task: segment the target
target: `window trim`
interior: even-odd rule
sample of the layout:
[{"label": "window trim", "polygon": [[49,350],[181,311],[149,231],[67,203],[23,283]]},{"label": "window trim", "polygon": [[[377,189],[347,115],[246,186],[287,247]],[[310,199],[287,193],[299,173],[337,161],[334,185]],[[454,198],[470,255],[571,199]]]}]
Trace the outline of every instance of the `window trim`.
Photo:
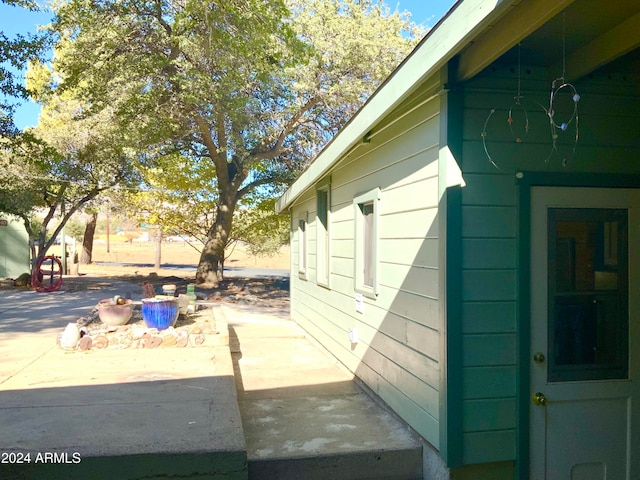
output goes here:
[{"label": "window trim", "polygon": [[[354,288],[357,293],[361,293],[367,297],[375,299],[379,293],[378,275],[379,255],[379,216],[381,192],[380,188],[378,187],[360,194],[354,197],[353,201],[354,209]],[[372,263],[371,267],[373,280],[371,286],[364,285],[364,216],[362,212],[362,205],[372,204],[373,208],[372,236],[373,242],[371,256]]]},{"label": "window trim", "polygon": [[[316,192],[316,284],[330,289],[331,267],[331,182],[330,178],[317,185]],[[326,203],[325,207],[326,213],[326,226],[322,224],[320,217],[320,201],[321,195],[326,195]]]},{"label": "window trim", "polygon": [[298,272],[299,278],[306,280],[307,279],[308,261],[308,212],[305,211],[298,216],[297,230],[298,256]]}]

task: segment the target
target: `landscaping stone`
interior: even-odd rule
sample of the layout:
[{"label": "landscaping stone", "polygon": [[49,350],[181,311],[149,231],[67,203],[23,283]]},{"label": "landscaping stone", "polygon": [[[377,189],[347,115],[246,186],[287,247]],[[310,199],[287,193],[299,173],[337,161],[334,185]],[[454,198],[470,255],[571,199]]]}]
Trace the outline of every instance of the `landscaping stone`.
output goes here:
[{"label": "landscaping stone", "polygon": [[79,340],[78,345],[78,349],[83,351],[92,349],[92,340],[90,336],[84,336]]},{"label": "landscaping stone", "polygon": [[[79,318],[73,328],[78,330],[79,338],[63,344],[65,349],[85,351],[106,349],[110,350],[136,348],[154,349],[159,348],[170,348],[199,347],[206,344],[211,345],[222,345],[229,341],[226,336],[218,334],[215,316],[211,308],[203,308],[188,315],[180,315],[175,327],[170,327],[161,331],[155,328],[147,328],[139,310],[135,310],[128,324],[117,326],[110,326],[101,322],[97,313],[97,309],[93,308],[87,315]],[[57,344],[62,347],[63,335],[58,335]]]},{"label": "landscaping stone", "polygon": [[94,347],[98,349],[101,349],[106,348],[109,344],[107,337],[102,335],[99,335],[94,338],[92,342]]},{"label": "landscaping stone", "polygon": [[168,347],[175,346],[177,342],[177,340],[176,336],[172,333],[168,334],[165,334],[162,338],[162,339],[161,343],[162,347]]},{"label": "landscaping stone", "polygon": [[188,344],[188,336],[187,332],[183,331],[177,331],[177,335],[176,346],[180,348],[186,347]]}]

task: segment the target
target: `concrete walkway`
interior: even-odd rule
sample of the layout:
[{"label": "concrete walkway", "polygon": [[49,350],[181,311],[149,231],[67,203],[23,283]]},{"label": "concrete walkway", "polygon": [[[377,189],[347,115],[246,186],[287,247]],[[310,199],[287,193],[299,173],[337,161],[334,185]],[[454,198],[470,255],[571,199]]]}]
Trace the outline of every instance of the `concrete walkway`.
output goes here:
[{"label": "concrete walkway", "polygon": [[140,298],[141,288],[121,282],[104,282],[95,289],[81,292],[40,294],[27,291],[0,291],[0,456],[0,479],[120,479],[198,478],[239,480],[247,478],[246,451],[237,401],[231,359],[227,345],[175,348],[73,351],[67,352],[56,346],[56,337],[67,324],[88,313],[98,300],[133,291],[133,299]]},{"label": "concrete walkway", "polygon": [[353,380],[353,376],[325,351],[309,341],[301,328],[288,319],[288,311],[224,304],[222,308],[229,326],[231,347],[248,457],[250,479],[269,480],[306,479],[422,479],[422,447],[403,425],[372,400]]},{"label": "concrete walkway", "polygon": [[39,294],[29,291],[0,291],[0,456],[0,479],[158,479],[162,478],[287,480],[408,479],[422,478],[421,446],[404,427],[357,386],[351,375],[324,351],[306,339],[303,331],[289,319],[288,311],[227,304],[214,307],[219,331],[228,329],[230,346],[206,343],[201,347],[74,351],[68,352],[56,346],[56,338],[67,324],[87,314],[99,300],[118,294],[140,299],[141,287],[122,282],[86,279],[92,287],[78,292]]}]

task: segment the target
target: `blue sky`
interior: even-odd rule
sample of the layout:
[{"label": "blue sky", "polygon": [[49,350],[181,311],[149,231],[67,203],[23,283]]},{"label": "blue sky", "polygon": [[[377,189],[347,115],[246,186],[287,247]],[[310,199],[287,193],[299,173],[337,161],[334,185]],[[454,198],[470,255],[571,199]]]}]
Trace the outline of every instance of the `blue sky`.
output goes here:
[{"label": "blue sky", "polygon": [[[0,31],[11,37],[18,33],[36,32],[37,25],[47,24],[51,16],[44,13],[35,13],[16,7],[12,7],[0,2]],[[432,27],[447,11],[453,4],[455,0],[385,0],[392,9],[396,8],[400,11],[406,10],[411,12],[413,21],[426,27]],[[18,108],[15,117],[16,125],[21,129],[27,126],[36,124],[39,111],[38,105],[30,102],[26,102]]]}]

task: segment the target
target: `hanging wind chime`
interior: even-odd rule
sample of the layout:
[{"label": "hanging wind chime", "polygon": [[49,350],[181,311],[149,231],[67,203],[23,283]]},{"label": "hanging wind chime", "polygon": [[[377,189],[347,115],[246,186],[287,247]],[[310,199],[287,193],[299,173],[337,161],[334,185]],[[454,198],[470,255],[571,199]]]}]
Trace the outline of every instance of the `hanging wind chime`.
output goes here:
[{"label": "hanging wind chime", "polygon": [[[572,124],[574,125],[574,135],[573,146],[571,155],[574,156],[576,151],[579,137],[579,125],[578,104],[580,97],[574,85],[565,80],[566,68],[566,47],[565,16],[563,12],[563,68],[561,77],[555,79],[552,83],[550,95],[549,108],[547,112],[550,121],[552,142],[552,150],[546,161],[550,160],[554,153],[559,153],[557,146],[557,142],[559,138],[559,133],[565,132],[569,131]],[[555,103],[562,92],[571,94],[571,99],[573,103],[573,107],[569,117],[562,121],[556,119]],[[567,158],[563,156],[562,161],[563,166],[567,165]]]},{"label": "hanging wind chime", "polygon": [[[572,156],[575,154],[579,137],[579,127],[578,104],[580,97],[574,85],[565,80],[566,67],[565,22],[563,15],[563,69],[561,77],[557,78],[552,82],[548,109],[536,101],[531,101],[535,107],[540,107],[550,121],[551,139],[552,146],[549,154],[545,160],[547,164],[555,154],[561,155],[558,149],[558,141],[561,133],[570,131],[573,125],[574,131]],[[508,111],[507,121],[512,140],[516,143],[523,143],[531,128],[528,111],[524,104],[525,98],[521,92],[521,45],[518,44],[518,80],[517,93]],[[570,93],[573,104],[572,110],[568,117],[563,120],[558,119],[556,108],[559,96],[566,93]],[[481,134],[484,150],[489,161],[496,169],[500,169],[490,153],[487,141],[487,127],[497,109],[493,108],[485,121]],[[523,124],[520,129],[516,131],[514,115],[517,111],[521,111]],[[563,166],[567,166],[567,158],[563,157],[562,162]]]},{"label": "hanging wind chime", "polygon": [[[521,45],[518,43],[518,76],[517,93],[514,97],[514,103],[511,104],[508,111],[507,122],[512,140],[516,143],[523,143],[526,139],[530,130],[529,113],[524,103],[526,98],[522,95],[521,88]],[[494,160],[489,151],[487,140],[488,135],[487,128],[491,119],[496,112],[494,107],[490,112],[484,124],[481,134],[484,150],[487,157],[490,162],[498,171],[500,168]],[[524,123],[518,130],[515,122],[514,113],[518,111],[522,112],[522,119]],[[534,105],[540,107],[546,113],[546,108],[536,101],[532,101]]]}]

